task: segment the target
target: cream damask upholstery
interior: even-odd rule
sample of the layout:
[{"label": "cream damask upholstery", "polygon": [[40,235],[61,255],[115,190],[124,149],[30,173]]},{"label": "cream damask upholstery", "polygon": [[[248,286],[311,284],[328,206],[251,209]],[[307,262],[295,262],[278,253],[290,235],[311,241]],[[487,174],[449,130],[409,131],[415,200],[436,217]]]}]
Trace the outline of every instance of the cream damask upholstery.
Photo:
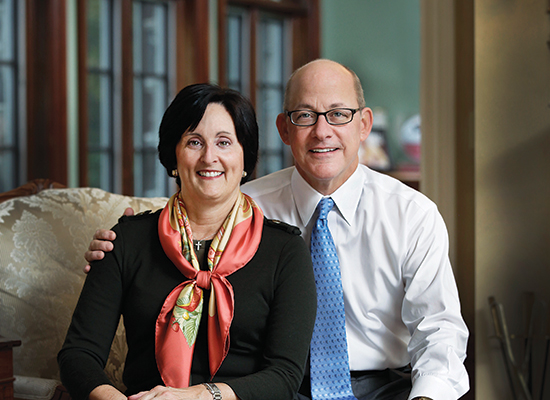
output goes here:
[{"label": "cream damask upholstery", "polygon": [[[49,189],[33,195],[15,198],[0,203],[0,335],[12,339],[21,339],[22,346],[14,348],[14,371],[17,378],[14,385],[16,398],[37,399],[42,396],[33,392],[32,386],[41,385],[48,380],[58,381],[59,375],[56,357],[64,338],[85,277],[83,270],[85,263],[83,256],[95,231],[99,228],[111,228],[127,207],[131,207],[137,212],[159,209],[166,204],[167,198],[141,198],[117,195],[93,188],[73,188],[69,189]],[[121,375],[125,354],[125,342],[122,324],[114,341],[110,358],[106,370],[115,385],[122,388]]]}]

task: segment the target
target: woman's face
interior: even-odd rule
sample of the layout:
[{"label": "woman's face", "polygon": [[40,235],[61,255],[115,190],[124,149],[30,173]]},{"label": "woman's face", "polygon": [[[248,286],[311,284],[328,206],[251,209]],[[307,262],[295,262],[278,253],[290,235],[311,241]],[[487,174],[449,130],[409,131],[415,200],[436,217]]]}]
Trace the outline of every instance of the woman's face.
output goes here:
[{"label": "woman's face", "polygon": [[207,107],[203,117],[196,128],[183,134],[176,148],[177,167],[179,176],[181,180],[181,190],[185,203],[211,201],[219,203],[224,202],[234,202],[239,192],[244,164],[243,148],[238,141],[233,120],[222,104],[210,103]]}]

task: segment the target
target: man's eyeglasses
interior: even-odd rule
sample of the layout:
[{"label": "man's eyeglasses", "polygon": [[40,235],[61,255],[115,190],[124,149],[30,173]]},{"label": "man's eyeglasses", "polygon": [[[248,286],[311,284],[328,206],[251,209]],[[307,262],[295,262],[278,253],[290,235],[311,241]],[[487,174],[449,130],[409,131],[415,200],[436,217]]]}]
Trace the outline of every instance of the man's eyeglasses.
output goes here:
[{"label": "man's eyeglasses", "polygon": [[328,124],[333,125],[343,125],[352,121],[355,113],[362,108],[353,109],[347,108],[336,108],[323,112],[317,112],[309,110],[301,110],[287,111],[287,115],[289,116],[292,123],[297,126],[311,126],[316,124],[319,116],[324,116]]}]

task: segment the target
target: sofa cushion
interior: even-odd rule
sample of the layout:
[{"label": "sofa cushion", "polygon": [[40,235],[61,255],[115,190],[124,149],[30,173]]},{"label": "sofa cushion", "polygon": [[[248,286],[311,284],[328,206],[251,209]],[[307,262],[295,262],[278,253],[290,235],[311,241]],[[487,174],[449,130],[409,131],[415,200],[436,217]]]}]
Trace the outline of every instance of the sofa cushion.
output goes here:
[{"label": "sofa cushion", "polygon": [[[137,212],[159,209],[166,204],[167,198],[140,198],[113,194],[95,188],[74,188],[70,189],[49,189],[34,195],[16,198],[0,203],[0,331],[1,336],[22,340],[22,345],[14,349],[14,373],[18,375],[51,379],[59,379],[56,357],[62,344],[85,277],[82,269],[86,262],[83,256],[95,231],[99,228],[111,228],[127,207],[132,207]],[[123,329],[119,327],[106,371],[119,387],[125,354],[125,344]]]}]

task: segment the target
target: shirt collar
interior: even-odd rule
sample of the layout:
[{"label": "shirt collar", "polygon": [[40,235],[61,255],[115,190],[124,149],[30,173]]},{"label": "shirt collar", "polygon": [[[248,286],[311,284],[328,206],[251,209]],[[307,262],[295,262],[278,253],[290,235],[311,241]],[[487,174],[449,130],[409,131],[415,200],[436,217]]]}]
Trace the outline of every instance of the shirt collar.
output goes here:
[{"label": "shirt collar", "polygon": [[[354,220],[353,216],[355,215],[363,189],[363,182],[365,178],[363,169],[358,167],[352,175],[345,181],[343,185],[330,195],[345,221],[351,226]],[[291,178],[291,186],[297,209],[303,226],[307,225],[314,213],[318,203],[324,196],[309,185],[302,177],[295,168]]]}]

